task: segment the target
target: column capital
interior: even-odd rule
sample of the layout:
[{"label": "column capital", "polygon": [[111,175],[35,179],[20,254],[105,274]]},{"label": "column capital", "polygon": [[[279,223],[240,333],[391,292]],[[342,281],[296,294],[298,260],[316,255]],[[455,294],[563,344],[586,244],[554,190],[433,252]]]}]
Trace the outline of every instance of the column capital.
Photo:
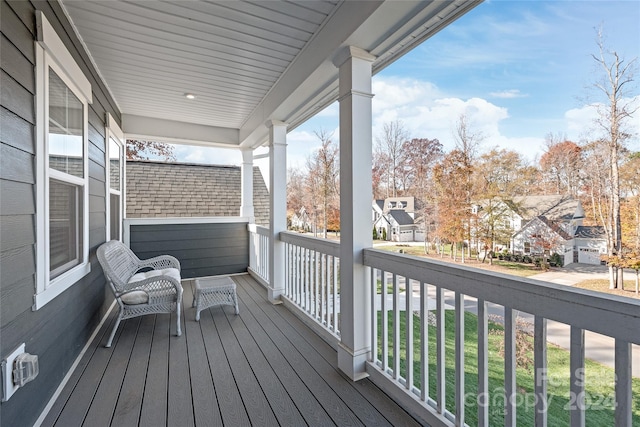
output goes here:
[{"label": "column capital", "polygon": [[281,127],[282,126],[286,128],[288,125],[287,123],[277,120],[269,119],[271,120],[266,121],[265,124],[268,128],[279,127]]},{"label": "column capital", "polygon": [[242,159],[243,163],[253,163],[253,149],[245,148],[244,148],[240,150],[242,155]]},{"label": "column capital", "polygon": [[365,61],[372,62],[377,58],[365,50],[354,46],[346,46],[339,49],[334,56],[332,61],[334,65],[339,68],[350,58],[357,58]]}]

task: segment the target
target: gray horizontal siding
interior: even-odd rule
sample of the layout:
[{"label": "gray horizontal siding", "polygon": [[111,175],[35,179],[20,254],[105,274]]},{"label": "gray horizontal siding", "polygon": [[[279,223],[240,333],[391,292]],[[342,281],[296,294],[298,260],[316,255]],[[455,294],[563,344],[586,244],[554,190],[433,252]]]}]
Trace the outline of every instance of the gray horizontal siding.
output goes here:
[{"label": "gray horizontal siding", "polygon": [[[10,1],[0,0],[0,200],[0,337],[0,357],[4,358],[21,343],[26,343],[26,351],[39,356],[40,371],[37,378],[16,392],[9,401],[0,404],[1,424],[9,426],[29,426],[33,425],[75,360],[112,300],[106,292],[105,281],[94,251],[105,239],[105,162],[104,117],[108,110],[119,122],[120,113],[97,75],[65,17],[60,5],[55,2]],[[31,311],[36,285],[36,209],[35,202],[37,169],[35,161],[36,149],[35,108],[36,104],[35,81],[35,8],[42,10],[72,54],[92,85],[93,101],[89,108],[89,191],[90,213],[89,220],[91,273],[39,310]]]},{"label": "gray horizontal siding", "polygon": [[181,262],[182,278],[189,278],[205,276],[246,272],[249,261],[249,235],[246,222],[240,223],[146,225],[131,225],[130,230],[130,246],[137,256],[144,259],[159,255],[167,254],[175,256]]}]

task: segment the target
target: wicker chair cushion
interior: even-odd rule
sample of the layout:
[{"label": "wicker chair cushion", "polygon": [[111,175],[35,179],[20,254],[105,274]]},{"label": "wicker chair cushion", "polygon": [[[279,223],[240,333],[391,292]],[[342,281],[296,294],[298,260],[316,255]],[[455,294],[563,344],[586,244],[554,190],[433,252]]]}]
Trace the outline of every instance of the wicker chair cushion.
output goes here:
[{"label": "wicker chair cushion", "polygon": [[151,271],[134,274],[129,280],[128,283],[138,282],[149,278],[158,276],[162,275],[166,275],[174,278],[179,281],[181,280],[180,273],[179,269],[173,268],[165,268],[167,269],[155,270],[151,270]]},{"label": "wicker chair cushion", "polygon": [[138,291],[133,291],[126,293],[121,296],[121,300],[124,304],[131,305],[146,304],[149,300],[149,295],[145,292],[140,290]]}]

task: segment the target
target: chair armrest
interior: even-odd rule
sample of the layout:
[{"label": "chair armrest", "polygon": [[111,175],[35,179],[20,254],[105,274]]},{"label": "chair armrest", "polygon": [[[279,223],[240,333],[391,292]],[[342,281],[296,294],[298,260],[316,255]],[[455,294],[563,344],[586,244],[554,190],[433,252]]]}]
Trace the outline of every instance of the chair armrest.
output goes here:
[{"label": "chair armrest", "polygon": [[151,297],[154,295],[165,294],[167,291],[175,289],[176,295],[181,295],[183,291],[180,281],[177,280],[173,277],[166,275],[160,275],[127,284],[123,292],[119,293],[118,297],[125,293],[137,290],[141,290],[147,292]]},{"label": "chair armrest", "polygon": [[175,268],[180,271],[181,269],[179,261],[174,257],[170,255],[163,255],[155,257],[144,260],[141,260],[138,269],[146,268],[149,267],[155,270],[167,268]]}]

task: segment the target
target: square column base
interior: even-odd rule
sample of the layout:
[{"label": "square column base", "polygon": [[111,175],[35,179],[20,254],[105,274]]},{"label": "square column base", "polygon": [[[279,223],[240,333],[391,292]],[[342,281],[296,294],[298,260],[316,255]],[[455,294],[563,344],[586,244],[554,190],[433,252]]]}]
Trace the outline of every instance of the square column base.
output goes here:
[{"label": "square column base", "polygon": [[282,300],[280,298],[283,293],[284,293],[284,289],[276,289],[268,288],[268,300],[274,305],[282,304]]},{"label": "square column base", "polygon": [[356,354],[342,344],[341,342],[337,350],[338,356],[338,368],[347,375],[351,380],[356,381],[369,377],[369,375],[366,371],[366,363],[368,359],[369,350],[367,349],[362,350]]}]

